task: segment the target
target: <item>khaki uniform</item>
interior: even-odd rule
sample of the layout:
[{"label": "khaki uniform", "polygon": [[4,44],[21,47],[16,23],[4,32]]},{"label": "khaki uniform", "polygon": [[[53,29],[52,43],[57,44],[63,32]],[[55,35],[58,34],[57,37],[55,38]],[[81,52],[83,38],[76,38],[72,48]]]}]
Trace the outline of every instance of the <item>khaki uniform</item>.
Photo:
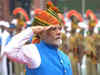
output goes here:
[{"label": "khaki uniform", "polygon": [[95,36],[96,36],[95,40],[96,52],[96,58],[97,70],[97,75],[100,75],[100,34],[96,34]]},{"label": "khaki uniform", "polygon": [[78,62],[77,49],[78,47],[77,46],[76,37],[75,36],[71,36],[69,39],[69,50],[68,54],[71,61],[73,73],[73,75],[79,75],[78,72],[79,74],[78,69]]},{"label": "khaki uniform", "polygon": [[[84,56],[82,57],[86,56],[85,57],[86,57],[85,60],[84,59],[84,58],[83,59],[84,61],[82,61],[82,66],[81,64],[82,70],[82,75],[84,75],[84,71],[86,75],[97,75],[96,61],[95,59],[96,53],[95,42],[95,38],[94,40],[93,35],[89,36],[87,36],[84,41],[84,45],[85,49],[84,48],[85,52]],[[84,70],[85,68],[85,72]],[[84,66],[84,67],[83,68],[83,66]]]},{"label": "khaki uniform", "polygon": [[[20,64],[15,62],[13,63],[14,65],[14,74],[17,75],[23,75],[24,73],[25,65],[24,64]],[[20,32],[21,32],[21,31],[24,27],[24,23],[26,22],[22,21],[24,20],[18,19],[18,23],[16,27],[16,34]]]}]

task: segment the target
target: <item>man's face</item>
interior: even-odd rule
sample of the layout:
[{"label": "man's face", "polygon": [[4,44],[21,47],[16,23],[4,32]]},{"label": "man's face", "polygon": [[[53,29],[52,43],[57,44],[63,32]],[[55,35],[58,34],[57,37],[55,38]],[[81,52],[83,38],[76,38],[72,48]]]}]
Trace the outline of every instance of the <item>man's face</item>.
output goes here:
[{"label": "man's face", "polygon": [[56,46],[60,46],[59,45],[61,42],[61,31],[62,27],[59,25],[51,27],[48,31],[44,32],[44,41],[49,44]]}]

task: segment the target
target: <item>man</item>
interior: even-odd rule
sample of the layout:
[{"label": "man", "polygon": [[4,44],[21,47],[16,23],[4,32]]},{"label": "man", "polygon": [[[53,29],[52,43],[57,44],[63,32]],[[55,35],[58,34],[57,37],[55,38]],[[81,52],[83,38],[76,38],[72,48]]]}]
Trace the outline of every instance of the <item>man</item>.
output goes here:
[{"label": "man", "polygon": [[[10,24],[9,28],[7,30],[9,34],[9,35],[6,40],[5,45],[6,46],[10,41],[15,34],[15,30],[16,26],[14,24]],[[13,64],[9,59],[7,59],[7,63],[8,75],[12,75],[13,71],[13,66],[12,68]]]},{"label": "man", "polygon": [[96,57],[96,43],[95,42],[97,38],[96,37],[95,32],[94,34],[94,29],[97,23],[97,19],[95,15],[91,10],[87,10],[86,12],[86,16],[88,20],[87,24],[88,22],[88,34],[85,38],[84,36],[84,52],[82,60],[82,66],[81,64],[82,72],[81,71],[82,75],[97,75],[97,67],[96,62],[97,64]]},{"label": "man", "polygon": [[[29,19],[28,15],[24,9],[22,8],[16,8],[13,10],[13,14],[16,18],[17,23],[16,24],[16,31],[15,29],[16,34],[20,33],[22,30],[26,28],[26,22],[30,20]],[[16,63],[17,62],[14,62],[14,66],[15,70],[14,68],[14,74],[17,75],[22,75],[24,72],[25,65]]]},{"label": "man", "polygon": [[[6,21],[2,21],[2,25],[1,29],[2,27],[1,40],[1,53],[0,54],[2,55],[4,47],[5,47],[5,45],[7,38],[9,35],[8,31],[7,30],[9,26],[9,23]],[[7,61],[7,57],[6,56],[2,58],[1,67],[2,71],[2,75],[8,75],[8,74],[7,71],[8,73],[7,68],[7,63],[6,65]]]},{"label": "man", "polygon": [[[21,63],[26,64],[26,75],[42,75],[40,74],[47,75],[72,75],[72,71],[70,62],[68,56],[67,56],[62,52],[59,50],[58,49],[59,43],[60,45],[61,30],[62,28],[60,24],[60,19],[59,21],[56,17],[52,16],[49,12],[48,14],[49,9],[48,11],[38,10],[36,11],[38,14],[38,15],[36,14],[35,18],[34,23],[36,26],[36,21],[38,24],[39,22],[39,26],[37,26],[30,27],[24,30],[20,33],[14,36],[12,39],[5,48],[5,52],[3,53],[3,57],[4,55],[8,56],[8,58],[16,62],[17,62]],[[34,34],[38,35],[40,39],[40,43],[34,44],[25,44],[25,42],[26,42],[31,38],[29,37],[34,36]],[[43,26],[44,25],[51,25],[49,26]],[[41,16],[44,16],[45,14],[45,18]],[[38,20],[38,22],[37,21],[35,20]],[[41,24],[42,26],[40,26]],[[56,15],[57,17],[57,14]],[[49,22],[50,21],[52,22]]]},{"label": "man", "polygon": [[70,10],[67,14],[67,18],[72,21],[71,22],[69,25],[71,26],[71,30],[70,33],[71,35],[69,39],[68,37],[68,44],[69,50],[68,54],[70,58],[72,66],[73,74],[74,75],[80,75],[80,66],[79,68],[80,64],[80,56],[81,50],[79,49],[80,47],[80,43],[81,39],[79,33],[76,32],[78,31],[76,30],[81,29],[79,25],[79,23],[83,21],[83,19],[79,12],[78,12],[75,10]]}]

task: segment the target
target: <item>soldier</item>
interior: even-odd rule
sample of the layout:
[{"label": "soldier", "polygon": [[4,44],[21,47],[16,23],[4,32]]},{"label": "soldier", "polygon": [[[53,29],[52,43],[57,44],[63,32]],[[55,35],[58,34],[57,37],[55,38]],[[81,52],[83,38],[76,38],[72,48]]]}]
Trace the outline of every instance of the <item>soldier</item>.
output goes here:
[{"label": "soldier", "polygon": [[[7,30],[9,26],[9,22],[5,21],[2,21],[2,26],[1,27],[2,31],[1,36],[1,51],[0,55],[2,55],[4,50],[2,49],[4,49],[7,38],[9,35],[8,31]],[[2,68],[1,72],[2,70],[2,75],[8,75],[7,64],[7,57],[3,57],[2,61],[1,62],[1,70]]]},{"label": "soldier", "polygon": [[78,26],[78,23],[83,21],[82,17],[81,16],[77,11],[73,10],[72,10],[68,12],[67,16],[70,20],[71,18],[72,23],[71,21],[71,35],[69,39],[69,53],[68,53],[71,60],[73,72],[74,75],[79,75],[78,66],[79,59],[78,56],[79,58],[78,53],[79,55],[78,51],[79,53],[78,45],[79,47],[78,43],[79,39],[78,41],[79,37],[76,32],[77,29],[81,27]]},{"label": "soldier", "polygon": [[21,8],[17,8],[13,10],[13,15],[16,17],[17,21],[16,29],[16,33],[18,33],[23,29],[27,27],[26,24],[29,20],[29,18],[25,10]]},{"label": "soldier", "polygon": [[[100,72],[99,72],[100,71],[100,58],[99,57],[100,57],[100,26],[99,26],[100,25],[100,22],[98,22],[98,24],[96,25],[96,27],[95,27],[95,32],[97,33],[95,34],[95,46],[96,46],[96,64],[97,64],[97,75],[100,75]],[[97,30],[97,31],[96,31]]]},{"label": "soldier", "polygon": [[97,22],[97,18],[96,17],[91,10],[87,10],[86,15],[88,19],[88,34],[85,38],[84,43],[85,50],[84,48],[84,54],[82,62],[82,75],[84,75],[85,72],[85,75],[97,75],[96,72],[97,74],[96,67],[96,51],[95,42],[95,38],[96,36],[94,34],[94,27],[96,26]]},{"label": "soldier", "polygon": [[[25,10],[21,8],[17,8],[13,10],[13,14],[16,18],[17,19],[16,30],[16,34],[20,33],[22,30],[26,28],[26,22],[29,21],[29,18]],[[19,64],[15,62],[14,63],[14,72],[16,75],[20,75],[24,74],[24,72],[25,66],[23,64]]]}]

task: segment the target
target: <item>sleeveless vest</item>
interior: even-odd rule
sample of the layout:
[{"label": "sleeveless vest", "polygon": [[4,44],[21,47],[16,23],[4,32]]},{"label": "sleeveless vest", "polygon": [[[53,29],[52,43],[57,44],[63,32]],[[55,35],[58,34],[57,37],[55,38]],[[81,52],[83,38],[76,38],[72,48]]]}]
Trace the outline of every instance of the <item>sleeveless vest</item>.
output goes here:
[{"label": "sleeveless vest", "polygon": [[72,71],[71,64],[69,60],[68,55],[67,57],[64,53],[53,46],[47,44],[43,41],[42,41],[38,44],[36,44],[37,49],[38,48],[41,58],[41,63],[39,67],[35,69],[29,69],[26,65],[26,75],[72,75]]}]

